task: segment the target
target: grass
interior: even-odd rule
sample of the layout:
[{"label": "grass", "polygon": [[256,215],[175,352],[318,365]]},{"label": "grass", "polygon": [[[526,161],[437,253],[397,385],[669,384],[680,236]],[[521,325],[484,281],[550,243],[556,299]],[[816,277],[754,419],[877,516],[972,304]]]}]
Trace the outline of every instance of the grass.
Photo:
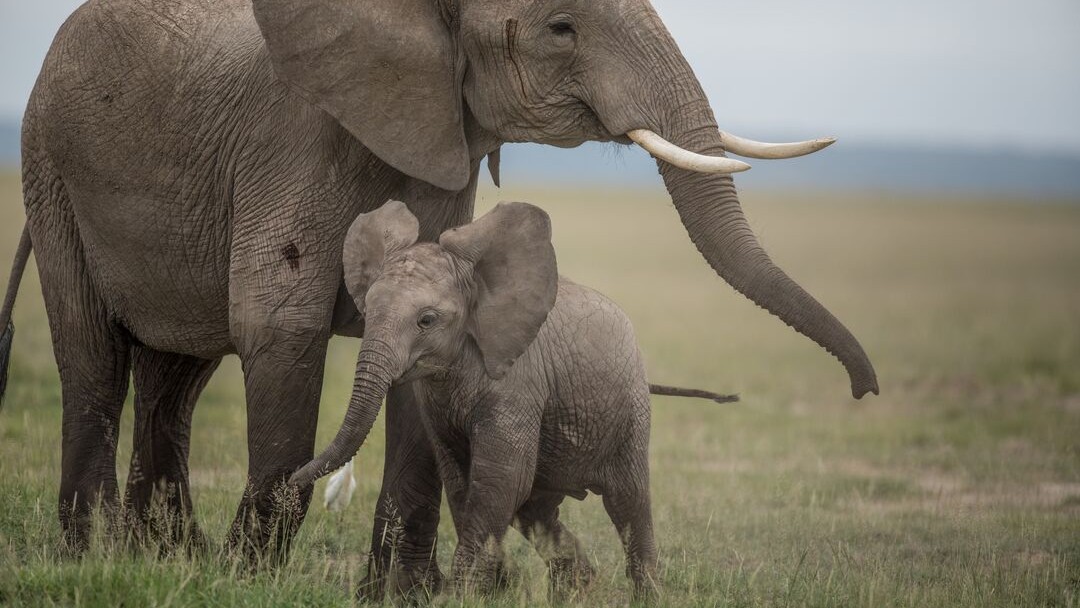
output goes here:
[{"label": "grass", "polygon": [[[482,210],[501,198],[534,201],[552,213],[562,273],[611,295],[634,319],[654,381],[742,393],[743,403],[728,406],[655,398],[652,455],[654,508],[663,568],[664,604],[675,606],[1080,606],[1080,206],[1002,201],[907,199],[892,195],[743,194],[750,218],[773,257],[850,326],[877,364],[883,396],[854,402],[841,367],[822,351],[734,293],[712,274],[691,246],[662,192],[509,190],[482,193]],[[0,605],[207,606],[347,605],[362,573],[381,469],[383,433],[375,431],[358,458],[359,489],[351,507],[340,517],[313,506],[288,567],[251,576],[217,562],[128,551],[100,541],[81,562],[58,557],[59,387],[35,270],[23,282],[8,397],[0,419]],[[238,363],[229,359],[208,387],[196,412],[191,467],[197,518],[214,541],[221,542],[241,493],[246,464],[242,383]],[[621,605],[629,599],[619,544],[598,500],[566,503],[563,516],[585,541],[601,574],[581,605]],[[351,381],[356,341],[334,340],[326,375],[319,445],[326,445],[342,416]],[[546,602],[545,568],[522,541],[512,534],[507,548],[517,572],[512,590],[489,604],[519,606]],[[10,261],[23,222],[17,175],[0,175],[0,265]],[[441,562],[446,571],[455,539],[448,517],[443,517]],[[127,472],[131,420],[128,407],[118,467],[122,482]]]}]

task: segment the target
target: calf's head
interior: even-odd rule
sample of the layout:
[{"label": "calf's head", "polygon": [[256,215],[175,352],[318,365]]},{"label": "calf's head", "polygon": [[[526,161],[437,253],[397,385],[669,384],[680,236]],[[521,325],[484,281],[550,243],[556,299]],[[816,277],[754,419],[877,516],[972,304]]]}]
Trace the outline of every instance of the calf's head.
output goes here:
[{"label": "calf's head", "polygon": [[344,252],[345,284],[365,319],[365,349],[383,349],[399,379],[413,379],[452,364],[471,340],[478,348],[489,376],[501,378],[533,340],[554,304],[557,287],[557,273],[549,217],[541,210],[525,203],[504,203],[472,224],[443,233],[438,244],[428,243],[417,244],[418,222],[403,203],[394,201],[374,212],[360,216],[349,231]]}]

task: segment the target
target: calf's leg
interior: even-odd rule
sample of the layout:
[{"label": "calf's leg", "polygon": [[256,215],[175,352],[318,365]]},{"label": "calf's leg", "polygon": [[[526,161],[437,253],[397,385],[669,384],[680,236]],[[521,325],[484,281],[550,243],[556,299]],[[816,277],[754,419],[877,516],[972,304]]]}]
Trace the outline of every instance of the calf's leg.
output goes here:
[{"label": "calf's leg", "polygon": [[595,573],[579,540],[559,519],[559,507],[565,497],[560,493],[534,493],[518,511],[514,524],[521,534],[530,540],[540,556],[548,564],[551,589],[555,600],[564,599],[569,593],[587,586]]}]

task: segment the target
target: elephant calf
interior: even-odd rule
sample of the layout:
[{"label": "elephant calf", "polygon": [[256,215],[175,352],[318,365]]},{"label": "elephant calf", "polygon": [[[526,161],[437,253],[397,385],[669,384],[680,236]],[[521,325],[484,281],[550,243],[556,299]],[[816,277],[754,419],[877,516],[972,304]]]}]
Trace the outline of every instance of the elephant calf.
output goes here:
[{"label": "elephant calf", "polygon": [[[567,495],[583,500],[589,490],[599,494],[624,543],[636,596],[650,592],[657,561],[650,508],[648,454],[651,390],[629,320],[615,304],[595,291],[558,277],[548,215],[530,204],[503,204],[472,224],[442,234],[439,244],[418,244],[418,222],[403,203],[392,202],[377,211],[359,217],[348,233],[344,251],[345,283],[367,323],[358,362],[354,390],[343,426],[329,449],[294,475],[291,482],[302,487],[346,463],[361,446],[391,385],[409,385],[422,405],[423,421],[437,457],[460,541],[454,557],[454,575],[459,585],[482,592],[490,590],[498,577],[501,539],[511,524],[532,541],[548,564],[555,587],[584,584],[593,572],[576,538],[558,519],[558,507]],[[737,399],[704,392],[653,386],[653,393],[705,397],[724,402]]]}]

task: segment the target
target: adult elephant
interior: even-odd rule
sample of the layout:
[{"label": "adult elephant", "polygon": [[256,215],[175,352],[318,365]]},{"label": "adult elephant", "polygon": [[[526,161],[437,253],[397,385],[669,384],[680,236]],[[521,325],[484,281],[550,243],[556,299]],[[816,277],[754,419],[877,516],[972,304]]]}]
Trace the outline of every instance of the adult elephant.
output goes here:
[{"label": "adult elephant", "polygon": [[[359,335],[362,325],[342,286],[342,244],[352,219],[394,197],[407,201],[427,240],[471,218],[480,162],[505,142],[538,142],[567,147],[590,141],[638,142],[657,156],[660,172],[691,238],[718,274],[739,291],[835,355],[847,369],[856,398],[877,389],[874,371],[858,342],[833,316],[770,261],[747,224],[728,173],[747,167],[723,153],[772,158],[808,153],[829,142],[769,146],[722,134],[695,76],[648,0],[534,2],[527,0],[253,0],[209,0],[147,3],[136,0],[90,0],[69,19],[55,39],[27,109],[23,137],[24,187],[28,226],[19,260],[35,250],[62,383],[63,431],[60,518],[67,540],[82,547],[91,504],[120,505],[115,466],[118,421],[131,372],[136,392],[136,447],[126,497],[137,513],[145,512],[157,490],[182,522],[190,519],[187,461],[190,418],[195,401],[223,355],[238,354],[244,366],[248,422],[249,480],[229,539],[253,553],[287,548],[311,496],[308,489],[293,516],[284,517],[277,485],[312,457],[326,344],[331,334]],[[405,386],[389,395],[386,467],[373,536],[371,582],[379,583],[391,556],[384,530],[394,512],[406,532],[394,550],[401,561],[404,584],[439,576],[433,558],[441,487],[419,425],[405,422],[416,410]]]}]

